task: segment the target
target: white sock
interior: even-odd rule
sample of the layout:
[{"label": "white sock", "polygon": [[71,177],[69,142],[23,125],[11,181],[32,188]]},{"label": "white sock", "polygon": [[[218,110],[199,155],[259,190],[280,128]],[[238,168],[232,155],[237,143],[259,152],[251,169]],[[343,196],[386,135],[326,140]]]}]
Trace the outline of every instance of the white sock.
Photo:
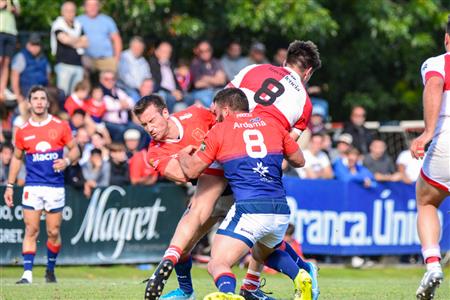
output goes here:
[{"label": "white sock", "polygon": [[434,269],[438,269],[440,270],[442,268],[440,262],[436,261],[438,262],[434,262],[426,264],[427,271],[433,270]]},{"label": "white sock", "polygon": [[27,279],[31,284],[32,280],[32,272],[31,270],[27,270],[23,272],[22,278],[23,278]]}]

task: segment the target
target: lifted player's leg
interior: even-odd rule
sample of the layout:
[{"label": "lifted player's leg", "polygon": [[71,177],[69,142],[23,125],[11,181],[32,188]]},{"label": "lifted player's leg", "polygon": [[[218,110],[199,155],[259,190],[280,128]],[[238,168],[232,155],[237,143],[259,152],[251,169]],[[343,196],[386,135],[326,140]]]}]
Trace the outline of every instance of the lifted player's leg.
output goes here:
[{"label": "lifted player's leg", "polygon": [[443,280],[443,272],[440,263],[441,256],[439,244],[440,228],[440,224],[437,212],[437,209],[445,198],[450,195],[448,192],[433,186],[428,183],[420,176],[416,184],[417,212],[418,210],[417,222],[418,232],[422,247],[422,252],[427,269],[416,292],[417,299],[433,299],[436,289]]},{"label": "lifted player's leg", "polygon": [[[158,299],[162,293],[166,282],[175,267],[179,281],[180,288],[164,296],[164,298],[175,300],[190,299],[194,295],[193,290],[190,271],[192,266],[190,262],[189,253],[195,245],[210,229],[219,219],[218,217],[211,217],[217,200],[226,188],[227,182],[222,176],[201,175],[198,180],[196,192],[191,200],[190,207],[180,220],[170,244],[164,255],[163,259],[148,282],[145,295],[146,299]],[[181,266],[176,267],[177,263]]]}]

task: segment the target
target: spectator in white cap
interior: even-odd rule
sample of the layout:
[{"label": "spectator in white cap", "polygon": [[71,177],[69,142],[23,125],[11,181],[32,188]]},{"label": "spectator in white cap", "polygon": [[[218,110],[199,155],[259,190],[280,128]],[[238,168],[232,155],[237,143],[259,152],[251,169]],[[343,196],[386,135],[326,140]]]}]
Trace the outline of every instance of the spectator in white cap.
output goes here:
[{"label": "spectator in white cap", "polygon": [[314,105],[313,108],[310,120],[308,127],[310,130],[312,134],[323,133],[325,130],[325,125],[326,113],[324,108],[320,105]]},{"label": "spectator in white cap", "polygon": [[329,152],[330,159],[333,164],[337,159],[343,158],[345,156],[345,152],[351,147],[353,140],[352,136],[348,133],[344,133],[340,135],[339,136],[336,141],[336,148],[332,149]]},{"label": "spectator in white cap", "polygon": [[139,150],[139,146],[140,142],[141,134],[137,129],[129,129],[125,131],[124,136],[125,145],[126,149],[127,157],[130,158]]}]

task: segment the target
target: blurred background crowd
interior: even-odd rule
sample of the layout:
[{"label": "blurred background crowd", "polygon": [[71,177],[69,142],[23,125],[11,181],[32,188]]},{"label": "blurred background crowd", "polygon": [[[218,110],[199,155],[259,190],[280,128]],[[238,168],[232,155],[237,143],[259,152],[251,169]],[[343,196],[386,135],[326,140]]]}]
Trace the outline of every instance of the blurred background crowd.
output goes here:
[{"label": "blurred background crowd", "polygon": [[[81,189],[89,196],[94,188],[112,185],[151,185],[161,179],[146,162],[146,149],[150,140],[131,113],[132,106],[143,96],[156,93],[163,97],[171,113],[179,111],[191,105],[200,105],[209,107],[216,92],[225,86],[240,70],[248,65],[269,63],[281,66],[286,56],[286,49],[281,47],[269,55],[263,43],[256,41],[245,49],[238,40],[229,40],[220,57],[215,54],[212,44],[207,40],[198,40],[192,50],[192,59],[176,59],[172,43],[168,40],[147,40],[140,36],[122,37],[114,19],[102,12],[99,0],[85,0],[80,10],[73,1],[64,2],[60,8],[60,16],[53,20],[47,32],[27,32],[19,35],[16,19],[21,13],[21,6],[18,0],[0,0],[0,115],[1,119],[0,136],[1,153],[0,168],[0,184],[6,184],[9,164],[12,156],[15,130],[24,124],[29,117],[26,99],[29,88],[36,84],[46,86],[50,92],[51,113],[70,122],[73,134],[82,154],[80,161],[66,171],[67,183]],[[392,142],[392,135],[381,134],[378,128],[367,128],[365,106],[354,106],[346,122],[331,123],[328,101],[321,98],[321,87],[311,85],[308,89],[313,103],[313,111],[309,127],[303,134],[299,142],[304,150],[306,159],[306,167],[299,169],[286,169],[286,174],[306,179],[333,179],[358,182],[369,189],[381,181],[402,181],[409,184],[415,181],[419,173],[421,161],[413,160],[407,150],[408,139],[415,135],[401,135],[401,142]],[[19,184],[24,184],[25,170],[21,170]]]}]

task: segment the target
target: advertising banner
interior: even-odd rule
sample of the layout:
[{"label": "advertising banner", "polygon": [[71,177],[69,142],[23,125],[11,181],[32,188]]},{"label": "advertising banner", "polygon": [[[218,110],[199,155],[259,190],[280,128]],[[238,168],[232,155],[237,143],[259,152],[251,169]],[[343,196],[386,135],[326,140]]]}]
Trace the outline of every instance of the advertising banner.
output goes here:
[{"label": "advertising banner", "polygon": [[[285,177],[284,182],[288,197],[293,204],[297,206],[295,215],[296,237],[301,244],[305,253],[332,255],[396,255],[420,253],[421,249],[416,227],[416,221],[417,215],[414,185],[409,185],[401,183],[380,183],[374,188],[364,188],[361,184],[351,183],[345,183],[335,180],[302,180],[292,177]],[[443,251],[450,250],[450,199],[446,199],[438,212],[442,227],[440,244]]]},{"label": "advertising banner", "polygon": [[[128,187],[112,186],[102,189],[96,189],[89,200],[81,192],[70,187],[66,187],[66,206],[63,211],[63,221],[61,229],[62,243],[62,249],[58,259],[58,264],[102,264],[156,262],[161,258],[169,242],[177,224],[186,207],[187,196],[184,189],[173,184],[166,184],[162,183],[149,187]],[[24,227],[21,202],[22,190],[18,188],[14,194],[14,208],[8,208],[1,200],[0,211],[0,264],[5,265],[14,264],[21,260],[22,244],[24,236]],[[36,263],[45,263],[46,249],[45,215],[41,221],[40,232],[37,246]],[[0,194],[4,194],[4,187],[1,187]]]}]

